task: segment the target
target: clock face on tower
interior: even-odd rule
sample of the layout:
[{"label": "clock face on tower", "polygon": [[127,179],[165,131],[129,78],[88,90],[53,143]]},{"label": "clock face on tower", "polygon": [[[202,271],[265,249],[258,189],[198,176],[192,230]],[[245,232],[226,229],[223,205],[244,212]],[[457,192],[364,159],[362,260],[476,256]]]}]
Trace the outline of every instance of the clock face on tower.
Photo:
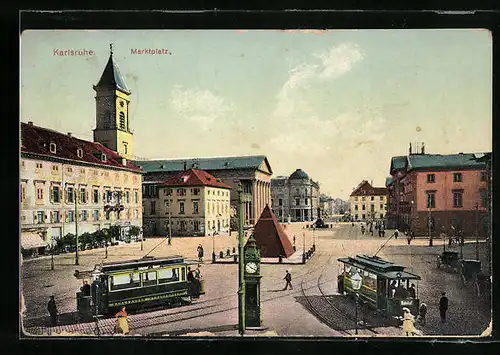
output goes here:
[{"label": "clock face on tower", "polygon": [[252,262],[248,262],[245,267],[246,272],[250,274],[252,274],[256,272],[258,267],[256,263]]}]

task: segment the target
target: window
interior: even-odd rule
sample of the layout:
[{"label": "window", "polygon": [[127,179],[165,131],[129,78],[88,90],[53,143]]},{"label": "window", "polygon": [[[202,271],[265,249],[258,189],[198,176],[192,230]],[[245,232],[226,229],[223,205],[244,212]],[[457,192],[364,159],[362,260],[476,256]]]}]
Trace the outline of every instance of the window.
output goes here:
[{"label": "window", "polygon": [[37,223],[40,224],[44,223],[44,212],[42,211],[37,211]]},{"label": "window", "polygon": [[177,189],[176,193],[178,197],[179,196],[185,196],[186,192],[186,190],[184,189]]},{"label": "window", "polygon": [[356,197],[358,196],[354,197],[354,201],[358,202],[356,201],[358,201],[358,197]]},{"label": "window", "polygon": [[50,143],[49,145],[49,149],[51,153],[56,153],[56,144],[54,143]]},{"label": "window", "polygon": [[362,214],[362,219],[365,219],[366,217],[366,215],[364,214]]},{"label": "window", "polygon": [[281,199],[278,200],[278,205],[281,206],[283,205],[283,200]]},{"label": "window", "polygon": [[381,219],[385,217],[384,216],[381,212],[380,217]]},{"label": "window", "polygon": [[138,202],[138,192],[136,191],[134,191],[134,200],[137,205]]},{"label": "window", "polygon": [[72,172],[72,168],[70,167],[69,167],[65,170],[67,170],[67,172],[71,173]]},{"label": "window", "polygon": [[141,281],[140,272],[130,273],[110,276],[110,289],[111,291],[137,287],[140,287]]},{"label": "window", "polygon": [[381,196],[378,198],[382,201],[384,198],[384,196]]},{"label": "window", "polygon": [[381,210],[385,207],[384,206],[383,204],[380,204],[380,208]]},{"label": "window", "polygon": [[59,171],[59,167],[57,165],[53,165],[52,167],[52,171],[54,172],[58,172]]},{"label": "window", "polygon": [[74,201],[73,187],[68,187],[67,190],[67,202],[69,203],[73,203]]},{"label": "window", "polygon": [[77,155],[79,158],[83,158],[83,150],[80,148],[78,148],[77,151]]},{"label": "window", "polygon": [[199,212],[199,203],[196,201],[194,201],[193,204],[193,212],[194,214],[198,214]]},{"label": "window", "polygon": [[154,215],[155,213],[156,215],[156,201],[151,201],[150,204],[150,213]]},{"label": "window", "polygon": [[375,207],[374,209],[374,204],[371,204],[370,209],[371,212],[375,212],[374,211]]},{"label": "window", "polygon": [[120,129],[125,129],[125,116],[124,112],[120,112],[119,115],[119,123]]},{"label": "window", "polygon": [[480,190],[481,203],[481,207],[487,207],[487,190],[483,189]]},{"label": "window", "polygon": [[427,208],[435,208],[435,192],[427,192]]},{"label": "window", "polygon": [[462,207],[462,196],[463,192],[461,191],[454,191],[453,194],[453,206],[454,208],[458,208]]},{"label": "window", "polygon": [[168,200],[164,200],[165,214],[168,214],[170,208],[170,204]]},{"label": "window", "polygon": [[172,194],[172,189],[166,189],[165,191],[164,189],[164,194],[168,195],[166,196],[171,196]]},{"label": "window", "polygon": [[199,195],[200,191],[200,189],[199,188],[195,188],[194,190],[193,188],[193,195]]},{"label": "window", "polygon": [[371,196],[371,201],[374,201],[374,196]]},{"label": "window", "polygon": [[54,203],[60,203],[60,187],[58,186],[53,186],[52,191],[52,198]]},{"label": "window", "polygon": [[297,206],[300,205],[300,199],[296,199],[296,204]]},{"label": "window", "polygon": [[93,219],[94,221],[98,221],[99,219],[99,210],[94,210],[93,213]]},{"label": "window", "polygon": [[59,211],[54,211],[53,214],[53,223],[59,223],[60,221],[60,216]]},{"label": "window", "polygon": [[194,221],[194,230],[195,232],[199,232],[200,230],[200,225],[199,221]]},{"label": "window", "polygon": [[179,202],[179,214],[183,214],[185,213],[184,210],[184,202],[180,201],[182,202]]},{"label": "window", "polygon": [[85,188],[81,188],[80,191],[80,202],[83,203],[87,203],[86,197],[86,193]]},{"label": "window", "polygon": [[107,161],[107,157],[106,154],[101,154],[101,160],[102,162],[106,162]]},{"label": "window", "polygon": [[110,220],[110,211],[108,211],[110,210],[106,211],[106,220]]},{"label": "window", "polygon": [[142,275],[142,284],[143,286],[147,286],[156,285],[157,283],[157,275],[156,271],[149,271],[147,272],[143,272]]},{"label": "window", "polygon": [[358,211],[358,205],[353,206],[355,207],[355,211]]},{"label": "window", "polygon": [[366,199],[367,198],[363,196],[362,199],[362,201],[365,201]]},{"label": "window", "polygon": [[37,186],[37,199],[39,200],[43,200],[43,186]]},{"label": "window", "polygon": [[486,171],[481,171],[480,174],[480,181],[487,181],[487,175]]},{"label": "window", "polygon": [[130,195],[129,191],[125,191],[125,198],[127,205],[129,202],[130,196],[128,195]]},{"label": "window", "polygon": [[72,211],[68,211],[68,222],[74,222],[74,212]]},{"label": "window", "polygon": [[42,163],[36,163],[36,169],[41,169],[43,167]]},{"label": "window", "polygon": [[365,206],[363,203],[362,208],[363,211],[366,210],[366,204]]},{"label": "window", "polygon": [[93,203],[97,204],[99,201],[99,193],[98,189],[94,189],[93,192]]},{"label": "window", "polygon": [[105,190],[104,197],[105,202],[108,203],[111,201],[111,191],[109,190]]},{"label": "window", "polygon": [[172,269],[159,269],[158,272],[158,283],[166,283],[174,281],[179,281],[179,268],[176,268]]},{"label": "window", "polygon": [[128,144],[124,142],[123,145],[124,150],[123,148],[123,150],[124,154],[128,154]]},{"label": "window", "polygon": [[453,173],[453,182],[462,182],[462,174],[460,173]]},{"label": "window", "polygon": [[26,199],[26,186],[23,184],[21,184],[21,202],[24,202]]},{"label": "window", "polygon": [[306,197],[305,201],[305,205],[308,205],[308,199]]},{"label": "window", "polygon": [[427,174],[427,183],[435,183],[435,174]]},{"label": "window", "polygon": [[87,212],[86,210],[82,210],[82,221],[87,221]]}]

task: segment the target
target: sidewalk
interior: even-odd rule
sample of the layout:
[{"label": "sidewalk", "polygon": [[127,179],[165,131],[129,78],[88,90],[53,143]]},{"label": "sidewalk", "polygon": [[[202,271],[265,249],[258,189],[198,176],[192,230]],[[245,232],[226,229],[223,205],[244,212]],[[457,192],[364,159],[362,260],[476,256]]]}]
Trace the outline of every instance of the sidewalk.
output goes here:
[{"label": "sidewalk", "polygon": [[[285,264],[283,265],[292,264],[303,264],[302,255],[302,251],[295,251],[291,256],[287,258],[283,258],[281,263],[279,262],[279,258],[261,258],[261,264]],[[238,263],[237,255],[232,254],[231,256],[222,258],[216,258],[215,264],[234,264]],[[306,264],[314,255],[313,252],[312,255],[306,260]]]}]

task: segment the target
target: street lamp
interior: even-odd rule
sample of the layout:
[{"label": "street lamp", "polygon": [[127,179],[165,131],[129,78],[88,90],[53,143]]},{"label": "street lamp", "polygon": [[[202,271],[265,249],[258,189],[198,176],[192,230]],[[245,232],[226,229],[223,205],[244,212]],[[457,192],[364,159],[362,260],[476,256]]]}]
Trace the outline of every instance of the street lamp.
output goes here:
[{"label": "street lamp", "polygon": [[215,232],[216,230],[215,225],[212,230],[213,230],[212,237],[213,235],[213,248],[212,259],[212,263],[215,263],[216,259],[215,248]]},{"label": "street lamp", "polygon": [[313,224],[313,244],[312,248],[313,246],[313,250],[314,252],[316,247],[315,244],[315,227]]},{"label": "street lamp", "polygon": [[355,297],[356,295],[355,302],[355,333],[357,336],[358,332],[358,307],[359,293],[358,293],[361,287],[362,282],[362,278],[357,271],[351,278],[351,283],[352,287],[355,292]]}]

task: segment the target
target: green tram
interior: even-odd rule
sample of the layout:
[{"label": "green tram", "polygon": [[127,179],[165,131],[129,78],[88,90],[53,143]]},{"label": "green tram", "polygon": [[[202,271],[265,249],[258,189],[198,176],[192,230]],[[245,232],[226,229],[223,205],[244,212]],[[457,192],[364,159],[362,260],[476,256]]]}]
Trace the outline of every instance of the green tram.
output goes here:
[{"label": "green tram", "polygon": [[205,294],[204,281],[196,279],[188,282],[188,269],[189,265],[197,266],[197,262],[188,262],[181,256],[172,256],[161,258],[149,257],[141,259],[97,264],[93,270],[81,272],[76,270],[74,276],[78,279],[83,280],[84,284],[80,292],[76,292],[78,315],[80,319],[86,319],[96,316],[107,316],[114,315],[121,306],[126,306],[127,311],[136,311],[153,306],[171,306],[175,304],[189,303],[201,295]]},{"label": "green tram", "polygon": [[[419,276],[406,271],[404,266],[398,265],[375,256],[371,257],[366,255],[356,255],[355,257],[339,258],[338,261],[342,263],[343,269],[338,279],[339,283],[339,293],[345,293],[349,295],[358,295],[359,299],[365,302],[373,308],[388,316],[399,317],[403,316],[403,308],[408,308],[413,315],[417,315],[419,307],[418,288],[418,282],[421,278]],[[357,291],[353,289],[351,279],[356,273],[362,278],[361,288]],[[416,288],[409,289],[412,284],[416,284]]]}]

